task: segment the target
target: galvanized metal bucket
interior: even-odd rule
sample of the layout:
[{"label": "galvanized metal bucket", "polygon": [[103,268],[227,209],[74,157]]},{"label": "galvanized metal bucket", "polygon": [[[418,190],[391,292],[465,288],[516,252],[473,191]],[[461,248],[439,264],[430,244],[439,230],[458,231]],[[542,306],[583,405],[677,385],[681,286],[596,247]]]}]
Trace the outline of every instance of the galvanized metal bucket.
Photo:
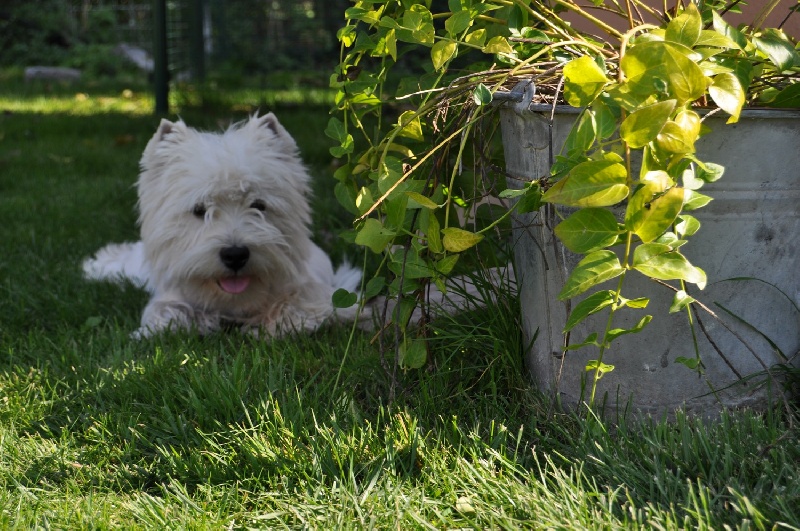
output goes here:
[{"label": "galvanized metal bucket", "polygon": [[[667,314],[675,293],[634,272],[627,279],[623,295],[629,298],[646,296],[652,299],[646,312],[655,318],[642,332],[616,339],[602,361],[616,366],[600,380],[597,397],[603,397],[607,412],[629,408],[639,414],[667,415],[680,408],[704,417],[715,417],[723,407],[763,407],[782,390],[766,373],[780,374],[779,364],[797,363],[800,349],[800,170],[800,111],[744,111],[738,124],[726,125],[724,117],[707,117],[712,132],[698,142],[698,158],[723,165],[727,170],[719,181],[706,185],[702,191],[715,199],[707,206],[693,213],[702,223],[701,228],[682,249],[689,260],[708,274],[708,287],[691,293],[718,317],[699,310],[694,326],[703,365],[702,375],[675,361],[679,357],[694,358],[695,352],[686,313]],[[594,346],[565,352],[564,326],[570,306],[555,299],[571,270],[580,259],[559,244],[552,229],[561,220],[551,206],[538,212],[518,216],[514,224],[515,266],[521,296],[523,332],[532,345],[526,357],[532,377],[541,389],[556,393],[562,403],[571,407],[586,399],[591,375],[584,368],[598,354]],[[553,155],[558,153],[578,113],[575,108],[527,105],[505,106],[500,110],[506,165],[512,187],[548,174]],[[604,331],[606,313],[588,319],[570,333],[571,344],[582,342],[592,331]],[[643,316],[642,310],[619,311],[613,327],[630,328]]]}]

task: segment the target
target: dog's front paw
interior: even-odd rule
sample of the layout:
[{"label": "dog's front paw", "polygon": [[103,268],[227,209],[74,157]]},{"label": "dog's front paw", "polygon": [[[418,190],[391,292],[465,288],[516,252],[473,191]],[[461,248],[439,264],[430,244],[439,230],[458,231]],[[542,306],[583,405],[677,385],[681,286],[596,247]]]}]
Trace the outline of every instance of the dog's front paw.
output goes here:
[{"label": "dog's front paw", "polygon": [[131,339],[137,341],[143,340],[151,337],[155,334],[153,332],[150,328],[144,327],[140,327],[140,328],[131,333],[130,336]]},{"label": "dog's front paw", "polygon": [[219,315],[197,310],[187,303],[183,301],[171,299],[167,300],[161,299],[154,299],[149,302],[143,313],[140,327],[133,335],[138,339],[146,338],[165,331],[175,332],[183,330],[187,331],[191,330],[203,334],[209,333],[219,328],[220,320]]}]

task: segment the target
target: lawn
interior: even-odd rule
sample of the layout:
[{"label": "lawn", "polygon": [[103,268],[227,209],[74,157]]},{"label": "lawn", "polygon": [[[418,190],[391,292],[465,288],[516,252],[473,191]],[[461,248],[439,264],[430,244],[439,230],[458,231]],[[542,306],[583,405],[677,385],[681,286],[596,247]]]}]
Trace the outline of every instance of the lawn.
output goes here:
[{"label": "lawn", "polygon": [[[0,528],[125,529],[315,528],[376,529],[529,528],[800,529],[800,442],[797,413],[780,408],[765,413],[737,412],[708,425],[678,416],[675,422],[599,422],[554,408],[525,380],[515,298],[502,296],[496,307],[439,323],[428,368],[391,378],[382,367],[383,353],[368,334],[356,333],[349,348],[350,329],[328,327],[311,334],[266,343],[232,331],[201,338],[181,334],[135,342],[127,335],[136,328],[146,295],[136,290],[83,281],[80,262],[106,242],[136,239],[135,182],[139,155],[159,122],[150,112],[152,101],[140,88],[26,86],[0,78],[0,485]],[[297,140],[317,182],[315,238],[338,258],[357,254],[335,235],[349,224],[331,199],[332,167],[323,130],[329,117],[323,94],[308,102],[291,90],[273,94],[246,92],[215,99],[213,108],[193,108],[197,94],[176,95],[182,117],[191,124],[215,129],[256,109],[273,110]]]}]

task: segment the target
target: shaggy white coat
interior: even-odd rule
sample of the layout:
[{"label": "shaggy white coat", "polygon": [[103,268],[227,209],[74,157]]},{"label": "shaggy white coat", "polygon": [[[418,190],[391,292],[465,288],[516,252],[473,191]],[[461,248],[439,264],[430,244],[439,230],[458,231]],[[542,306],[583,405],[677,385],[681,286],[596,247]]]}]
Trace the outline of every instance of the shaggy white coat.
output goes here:
[{"label": "shaggy white coat", "polygon": [[[142,315],[138,336],[148,336],[163,330],[192,329],[205,334],[231,322],[276,336],[289,331],[315,329],[335,312],[330,297],[337,288],[357,291],[361,272],[345,264],[335,272],[328,256],[310,240],[309,176],[300,159],[296,143],[272,113],[255,117],[220,134],[200,132],[181,122],[163,120],[143,153],[138,181],[140,242],[107,245],[82,265],[87,278],[114,281],[126,278],[153,294]],[[222,249],[246,248],[250,254],[242,268],[233,270],[220,258]],[[354,309],[339,312],[345,320],[355,318]]]}]

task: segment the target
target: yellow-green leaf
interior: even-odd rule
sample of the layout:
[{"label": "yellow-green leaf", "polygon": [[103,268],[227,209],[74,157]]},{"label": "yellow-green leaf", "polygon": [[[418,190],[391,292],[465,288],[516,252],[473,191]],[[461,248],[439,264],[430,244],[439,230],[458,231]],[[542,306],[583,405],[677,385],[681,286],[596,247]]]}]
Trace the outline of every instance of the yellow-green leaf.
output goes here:
[{"label": "yellow-green leaf", "polygon": [[624,271],[615,253],[607,250],[602,250],[591,253],[582,259],[573,270],[558,296],[558,300],[566,300],[582,293],[594,286],[621,275]]},{"label": "yellow-green leaf", "polygon": [[752,42],[758,50],[768,56],[770,60],[777,68],[781,72],[792,68],[792,66],[800,62],[800,57],[791,41],[787,38],[785,34],[779,30],[773,29],[765,29],[758,37],[754,37]]},{"label": "yellow-green leaf", "polygon": [[568,332],[589,316],[613,304],[615,296],[613,291],[608,290],[603,290],[589,296],[580,302],[574,307],[569,316],[563,330],[564,333]]},{"label": "yellow-green leaf", "polygon": [[567,177],[562,179],[545,192],[542,201],[576,207],[597,207],[610,206],[618,203],[627,197],[629,191],[627,184],[627,170],[623,164],[613,161],[602,160],[584,162],[575,166]]},{"label": "yellow-green leaf", "polygon": [[675,107],[676,100],[671,99],[643,107],[633,112],[627,116],[620,126],[620,135],[624,141],[628,143],[630,147],[638,149],[644,146],[654,140],[668,120]]},{"label": "yellow-green leaf", "polygon": [[506,38],[502,36],[495,36],[489,40],[483,48],[483,52],[489,54],[506,54],[510,55],[514,53],[513,49]]},{"label": "yellow-green leaf", "polygon": [[486,30],[481,28],[473,31],[466,35],[464,42],[470,45],[483,48],[486,40]]},{"label": "yellow-green leaf", "polygon": [[591,103],[609,81],[603,71],[591,57],[587,56],[582,56],[567,63],[563,68],[565,82],[564,87],[564,92],[565,98],[570,105],[576,107],[583,107]]},{"label": "yellow-green leaf", "polygon": [[674,122],[686,132],[688,136],[696,138],[699,136],[701,125],[701,121],[699,116],[696,112],[689,110],[683,110],[676,115]]},{"label": "yellow-green leaf", "polygon": [[678,105],[698,99],[705,94],[708,81],[701,68],[690,58],[694,53],[691,49],[676,43],[661,41],[647,41],[631,47],[621,60],[621,67],[627,80],[626,86],[633,93],[644,95],[666,93],[678,100]]},{"label": "yellow-green leaf", "polygon": [[413,111],[408,110],[402,113],[398,120],[398,124],[401,128],[398,134],[402,136],[413,140],[420,141],[424,140],[421,121],[418,115]]},{"label": "yellow-green leaf", "polygon": [[367,247],[375,253],[381,253],[385,248],[393,239],[395,235],[393,231],[386,229],[377,219],[369,218],[358,232],[355,239],[356,243]]},{"label": "yellow-green leaf", "polygon": [[402,369],[418,369],[425,365],[428,356],[426,342],[422,339],[404,340],[399,349],[399,362]]},{"label": "yellow-green leaf", "polygon": [[[408,208],[416,208],[420,207],[432,210],[440,207],[436,203],[429,198],[417,192],[410,191],[405,193],[413,203],[409,202]],[[416,202],[416,205],[412,204]]]},{"label": "yellow-green leaf", "polygon": [[449,275],[454,268],[461,254],[451,254],[437,261],[434,265],[436,270],[444,275]]},{"label": "yellow-green leaf", "polygon": [[455,38],[465,30],[472,24],[472,17],[470,11],[466,9],[463,9],[452,14],[445,22],[445,28],[451,38]]},{"label": "yellow-green leaf", "polygon": [[675,313],[682,310],[687,306],[695,302],[695,299],[687,294],[684,290],[679,290],[681,291],[676,292],[669,310],[669,313]]},{"label": "yellow-green leaf", "polygon": [[483,235],[475,233],[458,228],[453,227],[442,229],[443,238],[442,242],[445,249],[451,252],[461,252],[474,246],[483,239]]},{"label": "yellow-green leaf", "polygon": [[665,193],[660,193],[656,186],[648,183],[638,189],[631,198],[626,211],[625,224],[626,229],[632,231],[644,242],[651,242],[663,234],[675,220],[680,212],[683,205],[684,195],[684,189],[677,187],[670,188]]},{"label": "yellow-green leaf", "polygon": [[633,268],[649,277],[661,280],[683,280],[697,285],[702,290],[706,284],[706,275],[701,269],[694,266],[682,255],[676,251],[672,251],[669,246],[655,243],[647,243],[641,245],[634,250]]},{"label": "yellow-green leaf", "polygon": [[425,218],[425,224],[424,231],[427,239],[428,247],[432,252],[438,254],[444,252],[441,236],[440,224],[435,214],[431,209],[422,213],[421,217]]},{"label": "yellow-green leaf", "polygon": [[745,92],[737,76],[732,73],[724,73],[716,75],[713,79],[713,82],[709,88],[709,93],[715,104],[730,115],[730,117],[727,123],[733,123],[737,122],[743,106],[745,102]]},{"label": "yellow-green leaf", "polygon": [[694,46],[698,40],[700,36],[702,28],[702,18],[696,6],[689,2],[684,12],[679,15],[669,22],[666,29],[665,38],[666,40],[678,43],[688,47]]},{"label": "yellow-green leaf", "polygon": [[657,146],[662,150],[671,153],[680,154],[695,153],[694,142],[697,138],[696,134],[692,135],[690,131],[688,131],[672,120],[666,123],[657,137]]},{"label": "yellow-green leaf", "polygon": [[387,33],[385,39],[385,44],[386,50],[395,62],[397,59],[397,39],[395,29],[390,29]]},{"label": "yellow-green leaf", "polygon": [[620,232],[616,218],[609,210],[597,208],[587,208],[579,210],[557,225],[554,231],[562,243],[571,251],[575,253],[585,253],[608,246],[615,242]]},{"label": "yellow-green leaf", "polygon": [[434,70],[438,71],[448,63],[454,56],[457,50],[457,42],[450,40],[439,40],[431,47],[431,56],[434,68]]}]

